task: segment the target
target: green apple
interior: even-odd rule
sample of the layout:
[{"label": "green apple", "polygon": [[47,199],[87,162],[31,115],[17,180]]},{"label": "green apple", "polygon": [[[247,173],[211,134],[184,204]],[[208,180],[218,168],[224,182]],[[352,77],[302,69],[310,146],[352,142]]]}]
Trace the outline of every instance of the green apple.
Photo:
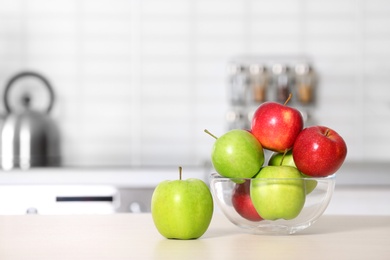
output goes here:
[{"label": "green apple", "polygon": [[[273,166],[278,166],[282,165],[296,167],[292,154],[292,150],[289,151],[285,153],[280,153],[276,152],[272,154],[269,160],[268,165]],[[315,189],[317,185],[317,181],[315,180],[307,180],[305,181],[306,189],[306,194],[310,193]],[[306,178],[310,178],[310,177],[301,173],[302,177]]]},{"label": "green apple", "polygon": [[289,166],[264,166],[252,181],[251,184],[250,195],[254,206],[259,214],[263,219],[270,220],[284,219],[288,220],[293,219],[298,216],[304,206],[306,194],[305,193],[305,183],[301,178],[301,174],[297,168]]},{"label": "green apple", "polygon": [[264,162],[264,152],[261,144],[249,131],[240,129],[235,129],[229,131],[220,137],[216,137],[206,130],[205,132],[213,136],[216,140],[213,146],[211,154],[211,161],[216,171],[222,176],[229,178],[251,178],[259,172]]},{"label": "green apple", "polygon": [[274,152],[271,156],[268,162],[268,165],[274,166],[278,166],[282,165],[296,167],[295,163],[294,162],[292,154],[292,150],[290,150],[285,153]]},{"label": "green apple", "polygon": [[306,194],[310,194],[317,186],[318,182],[315,180],[311,179],[311,177],[306,175],[302,173],[301,172],[302,177],[306,178],[305,182],[305,186]]},{"label": "green apple", "polygon": [[185,240],[192,239],[196,239],[202,236],[207,230],[212,218],[213,212],[213,199],[210,191],[207,185],[202,180],[194,178],[190,178],[186,180],[181,180],[181,166],[180,169],[180,176],[179,180],[170,180],[164,181],[158,184],[153,193],[151,203],[151,211],[154,224],[161,235],[169,239],[180,239]]}]

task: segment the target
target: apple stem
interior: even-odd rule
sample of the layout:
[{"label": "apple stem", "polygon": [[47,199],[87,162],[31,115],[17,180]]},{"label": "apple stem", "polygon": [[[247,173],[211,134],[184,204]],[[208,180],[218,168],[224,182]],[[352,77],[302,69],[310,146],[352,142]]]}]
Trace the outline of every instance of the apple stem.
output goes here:
[{"label": "apple stem", "polygon": [[284,104],[284,105],[288,105],[286,104],[291,100],[292,96],[292,93],[290,93],[287,99]]},{"label": "apple stem", "polygon": [[281,165],[283,165],[283,163],[286,153],[287,155],[288,149],[285,149],[285,150],[282,157],[280,164]]},{"label": "apple stem", "polygon": [[179,166],[179,180],[182,180],[182,168],[183,167]]},{"label": "apple stem", "polygon": [[325,134],[324,135],[328,137],[330,132],[330,129],[326,129]]},{"label": "apple stem", "polygon": [[213,137],[213,138],[218,139],[218,138],[206,129],[203,131],[208,134]]}]

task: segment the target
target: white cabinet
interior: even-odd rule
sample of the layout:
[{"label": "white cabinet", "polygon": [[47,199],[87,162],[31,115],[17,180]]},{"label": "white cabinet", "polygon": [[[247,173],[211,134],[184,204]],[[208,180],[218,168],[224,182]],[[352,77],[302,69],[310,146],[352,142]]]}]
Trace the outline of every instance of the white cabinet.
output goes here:
[{"label": "white cabinet", "polygon": [[[0,172],[0,214],[24,214],[28,213],[49,214],[105,214],[131,212],[137,213],[142,212],[150,212],[151,197],[155,187],[163,180],[173,180],[179,178],[179,172],[177,167],[158,167],[154,168],[115,168],[111,169],[99,168],[34,168],[26,171],[18,170]],[[208,181],[203,168],[183,168],[183,179],[192,178],[199,178]]]}]

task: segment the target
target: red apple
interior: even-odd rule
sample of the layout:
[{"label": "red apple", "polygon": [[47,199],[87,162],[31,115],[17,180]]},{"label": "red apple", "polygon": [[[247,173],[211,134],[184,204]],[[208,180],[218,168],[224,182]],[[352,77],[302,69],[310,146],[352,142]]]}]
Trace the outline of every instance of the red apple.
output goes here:
[{"label": "red apple", "polygon": [[235,189],[234,187],[232,198],[232,202],[233,206],[239,215],[246,219],[250,220],[251,221],[261,221],[262,219],[258,213],[257,212],[252,203],[252,201],[250,197],[250,180],[246,180],[245,182],[240,184],[236,184]]},{"label": "red apple", "polygon": [[278,152],[283,152],[292,148],[296,138],[303,128],[303,117],[299,110],[286,105],[287,101],[284,105],[276,102],[266,102],[260,105],[255,112],[252,119],[251,132],[257,138],[264,148]]},{"label": "red apple", "polygon": [[296,139],[293,148],[293,158],[297,168],[304,174],[314,177],[324,177],[334,173],[342,166],[347,154],[347,147],[345,142],[341,136],[336,131],[324,126],[313,126],[303,129]]}]

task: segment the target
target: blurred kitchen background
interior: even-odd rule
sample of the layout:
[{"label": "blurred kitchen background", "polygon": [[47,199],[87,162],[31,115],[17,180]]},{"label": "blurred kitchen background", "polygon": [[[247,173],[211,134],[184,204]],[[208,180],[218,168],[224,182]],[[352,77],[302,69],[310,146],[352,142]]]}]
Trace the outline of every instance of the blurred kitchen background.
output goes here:
[{"label": "blurred kitchen background", "polygon": [[[229,127],[226,116],[230,109],[229,96],[229,65],[234,58],[242,56],[269,61],[275,58],[288,60],[292,57],[303,57],[311,63],[318,77],[315,102],[310,112],[317,123],[327,125],[344,136],[349,148],[347,162],[372,162],[380,164],[390,161],[390,123],[390,2],[386,0],[225,0],[54,0],[0,0],[0,93],[3,100],[5,86],[11,77],[22,71],[33,71],[44,75],[52,84],[56,97],[51,116],[61,131],[61,165],[70,167],[185,166],[202,166],[209,161],[210,151],[214,140],[202,131],[206,128],[216,135],[222,135]],[[48,101],[45,93],[35,85],[32,101],[41,105]],[[3,120],[8,116],[2,101],[0,108]]]},{"label": "blurred kitchen background", "polygon": [[43,74],[51,83],[57,96],[51,116],[58,123],[62,136],[62,161],[64,165],[90,166],[135,165],[201,165],[208,158],[212,141],[203,131],[204,127],[220,136],[226,129],[225,115],[228,110],[227,84],[228,80],[227,66],[230,60],[238,55],[277,57],[303,55],[310,58],[320,78],[314,115],[319,124],[324,124],[335,129],[344,136],[349,147],[348,161],[390,161],[388,149],[390,142],[390,2],[383,0],[331,0],[327,1],[283,0],[142,0],[76,0],[0,0],[0,89],[2,93],[9,78],[20,71],[31,70]]}]

